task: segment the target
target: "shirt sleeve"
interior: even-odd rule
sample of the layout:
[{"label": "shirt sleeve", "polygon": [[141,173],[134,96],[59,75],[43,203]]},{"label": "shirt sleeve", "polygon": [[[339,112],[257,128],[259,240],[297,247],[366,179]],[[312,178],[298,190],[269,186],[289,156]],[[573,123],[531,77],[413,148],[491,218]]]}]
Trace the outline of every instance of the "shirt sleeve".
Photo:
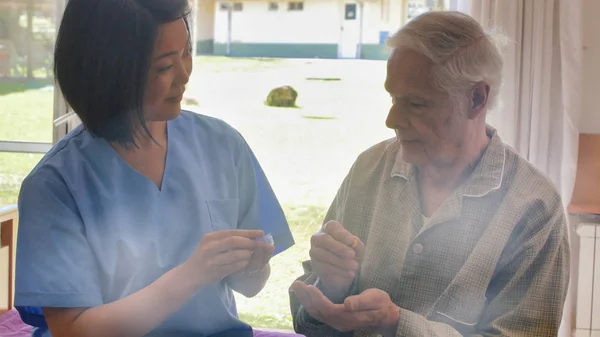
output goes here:
[{"label": "shirt sleeve", "polygon": [[19,198],[19,223],[17,240],[15,306],[20,307],[93,307],[103,304],[97,271],[95,258],[87,241],[85,229],[74,200],[62,178],[53,172],[42,167],[23,181]]},{"label": "shirt sleeve", "polygon": [[258,160],[244,139],[239,134],[240,152],[240,157],[237,167],[239,182],[240,208],[239,210],[240,218],[239,229],[262,229],[266,234],[270,234],[274,237],[275,248],[274,255],[281,253],[294,245],[295,243],[283,210]]}]

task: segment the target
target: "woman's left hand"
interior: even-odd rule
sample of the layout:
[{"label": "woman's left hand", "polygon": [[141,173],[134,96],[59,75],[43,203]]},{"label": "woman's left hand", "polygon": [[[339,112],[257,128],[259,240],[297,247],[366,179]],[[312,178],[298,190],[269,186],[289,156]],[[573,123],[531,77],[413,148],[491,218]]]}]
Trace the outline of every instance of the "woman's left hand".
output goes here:
[{"label": "woman's left hand", "polygon": [[249,275],[256,273],[263,269],[269,262],[273,254],[275,247],[272,245],[268,245],[263,242],[256,242],[255,248],[254,248],[251,259],[244,273],[244,274]]}]

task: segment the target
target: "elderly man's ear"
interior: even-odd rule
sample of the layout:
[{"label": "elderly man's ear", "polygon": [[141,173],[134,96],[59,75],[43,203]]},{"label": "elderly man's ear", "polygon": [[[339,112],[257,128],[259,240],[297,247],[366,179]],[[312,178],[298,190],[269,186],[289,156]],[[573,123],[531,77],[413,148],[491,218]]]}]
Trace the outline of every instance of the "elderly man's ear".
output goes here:
[{"label": "elderly man's ear", "polygon": [[471,105],[469,111],[469,119],[474,119],[484,113],[487,106],[488,98],[490,87],[486,83],[480,82],[475,85],[472,92]]}]

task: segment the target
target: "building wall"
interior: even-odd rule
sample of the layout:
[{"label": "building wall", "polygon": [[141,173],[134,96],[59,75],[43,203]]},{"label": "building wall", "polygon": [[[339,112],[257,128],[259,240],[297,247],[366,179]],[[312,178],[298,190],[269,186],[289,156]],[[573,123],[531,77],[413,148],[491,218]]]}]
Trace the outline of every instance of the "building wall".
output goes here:
[{"label": "building wall", "polygon": [[389,52],[388,48],[385,45],[385,37],[395,31],[395,28],[387,22],[390,13],[385,6],[389,6],[391,0],[377,0],[372,2],[368,2],[364,4],[363,36],[361,50],[361,58],[366,59],[387,59]]},{"label": "building wall", "polygon": [[214,1],[199,1],[196,9],[197,31],[196,30],[197,38],[197,54],[212,54],[213,52],[214,37],[215,17],[215,9],[216,5]]},{"label": "building wall", "polygon": [[[231,38],[231,56],[296,57],[310,57],[337,58],[337,43],[339,39],[339,15],[336,3],[332,1],[311,1],[304,1],[304,9],[300,11],[288,11],[288,1],[278,1],[279,9],[275,11],[268,11],[269,1],[244,1],[242,11],[232,11]],[[227,11],[217,7],[216,11],[215,40],[215,54],[225,54],[227,39]]]},{"label": "building wall", "polygon": [[[278,11],[269,11],[269,1],[244,1],[242,11],[232,11],[231,46],[231,56],[245,56],[319,58],[337,58],[341,34],[342,22],[345,1],[331,0],[309,0],[304,2],[304,9],[300,11],[288,11],[288,1],[278,1],[279,7]],[[380,31],[388,28],[381,24],[383,13],[381,5],[385,0],[377,0],[364,4],[363,39],[362,53],[364,58],[379,59],[387,59],[387,50],[380,42]],[[214,53],[218,55],[226,55],[227,39],[228,13],[217,5],[215,9]]]}]

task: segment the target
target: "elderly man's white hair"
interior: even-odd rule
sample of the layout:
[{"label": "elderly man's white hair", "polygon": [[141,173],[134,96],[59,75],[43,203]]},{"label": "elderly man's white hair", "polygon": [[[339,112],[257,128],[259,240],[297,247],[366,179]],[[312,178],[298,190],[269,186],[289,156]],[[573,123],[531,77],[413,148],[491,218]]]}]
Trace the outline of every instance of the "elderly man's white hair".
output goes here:
[{"label": "elderly man's white hair", "polygon": [[493,109],[497,103],[497,96],[502,83],[502,77],[503,59],[499,48],[508,41],[502,33],[486,32],[476,20],[469,16],[460,12],[446,11],[424,13],[409,22],[387,40],[387,45],[394,49],[406,48],[423,55],[430,59],[434,64],[432,75],[433,84],[441,91],[449,94],[456,104],[460,106],[475,84],[479,82],[486,82],[490,87],[488,98],[488,108]]}]

